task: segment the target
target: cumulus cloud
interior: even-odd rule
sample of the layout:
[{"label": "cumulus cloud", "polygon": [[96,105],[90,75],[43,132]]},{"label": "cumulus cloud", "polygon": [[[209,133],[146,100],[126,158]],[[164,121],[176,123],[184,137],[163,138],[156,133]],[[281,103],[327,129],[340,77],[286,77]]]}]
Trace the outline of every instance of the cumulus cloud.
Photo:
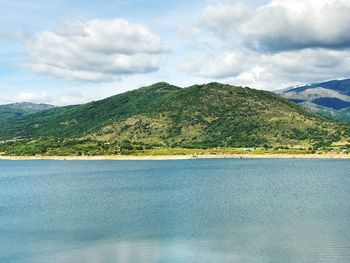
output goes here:
[{"label": "cumulus cloud", "polygon": [[277,77],[294,82],[306,82],[348,77],[350,74],[350,50],[340,50],[318,49],[304,49],[299,51],[294,50],[292,51],[283,52],[271,55],[262,55],[260,62],[261,66],[265,65],[266,70],[273,73]]},{"label": "cumulus cloud", "polygon": [[209,41],[213,45],[205,51],[200,50],[199,59],[188,58],[181,68],[197,76],[213,79],[225,78],[226,82],[271,90],[294,84],[320,81],[329,79],[346,78],[350,77],[350,35],[348,31],[350,23],[350,0],[272,0],[268,3],[254,8],[250,8],[244,5],[225,1],[209,5],[200,13],[200,40]]},{"label": "cumulus cloud", "polygon": [[315,82],[333,79],[347,78],[350,74],[350,50],[313,49],[308,49],[287,51],[274,54],[263,54],[256,60],[258,65],[264,69],[264,74],[259,75],[258,84],[265,88],[272,89],[289,85],[304,83]]},{"label": "cumulus cloud", "polygon": [[204,9],[201,16],[202,23],[206,28],[220,33],[225,32],[235,32],[254,48],[270,52],[317,47],[336,49],[346,48],[350,47],[350,35],[348,30],[350,22],[350,0],[273,0],[266,5],[250,10],[241,4],[227,4],[219,3],[215,5],[211,5]]},{"label": "cumulus cloud", "polygon": [[225,78],[234,76],[238,76],[244,69],[246,64],[242,62],[243,58],[240,53],[227,52],[222,54],[209,56],[198,58],[189,59],[188,62],[184,63],[180,66],[181,69],[195,74],[196,76],[208,78]]},{"label": "cumulus cloud", "polygon": [[79,19],[75,21],[61,25],[54,32],[42,32],[33,37],[26,40],[25,43],[31,61],[25,65],[34,72],[51,76],[70,80],[89,81],[112,81],[126,75],[146,73],[157,71],[160,65],[160,55],[169,51],[169,47],[161,41],[160,37],[151,32],[147,27],[139,24],[134,24],[122,19],[106,20],[89,20]]},{"label": "cumulus cloud", "polygon": [[18,92],[18,93],[10,95],[0,95],[0,104],[4,104],[16,102],[29,102],[40,103],[44,101],[47,101],[49,97],[47,93],[45,92]]},{"label": "cumulus cloud", "polygon": [[337,78],[347,78],[350,74],[350,50],[339,50],[321,49],[323,48],[285,51],[273,54],[267,53],[260,53],[256,51],[242,48],[234,51],[227,51],[220,54],[204,57],[200,59],[195,59],[191,58],[181,66],[182,69],[197,76],[212,79],[220,79],[224,78],[234,84],[251,86],[252,87],[272,90],[299,83],[313,82]]},{"label": "cumulus cloud", "polygon": [[46,92],[22,91],[17,93],[0,95],[0,104],[20,103],[24,102],[41,103],[45,103],[59,106],[66,105],[73,105],[80,104],[92,101],[98,99],[102,99],[104,96],[100,93],[83,92],[79,91],[73,91],[65,93],[59,94],[49,94]]},{"label": "cumulus cloud", "polygon": [[202,26],[206,27],[206,28],[215,32],[226,34],[228,32],[235,30],[251,16],[251,11],[244,5],[240,3],[231,4],[225,3],[218,3],[214,5],[208,5],[203,11],[200,18]]}]

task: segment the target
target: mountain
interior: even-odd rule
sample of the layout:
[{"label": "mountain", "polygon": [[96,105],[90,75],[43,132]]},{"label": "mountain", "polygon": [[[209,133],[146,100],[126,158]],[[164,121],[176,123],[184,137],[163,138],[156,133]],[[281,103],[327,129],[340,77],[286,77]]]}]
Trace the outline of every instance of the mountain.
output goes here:
[{"label": "mountain", "polygon": [[97,154],[112,152],[116,149],[141,149],[153,147],[178,147],[193,148],[222,147],[295,146],[308,147],[312,145],[329,145],[333,142],[348,138],[349,132],[347,127],[328,120],[308,111],[296,104],[271,92],[214,83],[181,88],[165,83],[156,84],[86,104],[52,109],[26,116],[16,121],[7,122],[0,129],[0,140],[10,140],[11,147],[3,148],[4,153],[9,150],[17,154],[39,153],[44,154],[57,154],[57,148],[63,149],[66,154],[84,153]]},{"label": "mountain", "polygon": [[333,80],[325,82],[319,83],[309,84],[302,86],[294,87],[280,91],[279,93],[283,96],[297,103],[302,105],[310,110],[331,118],[346,122],[350,122],[350,79],[345,79],[343,80]]},{"label": "mountain", "polygon": [[54,108],[55,106],[47,104],[40,104],[25,102],[21,103],[17,103],[2,105],[0,105],[0,120],[2,120],[14,118],[21,118],[30,114],[32,114],[46,110]]}]

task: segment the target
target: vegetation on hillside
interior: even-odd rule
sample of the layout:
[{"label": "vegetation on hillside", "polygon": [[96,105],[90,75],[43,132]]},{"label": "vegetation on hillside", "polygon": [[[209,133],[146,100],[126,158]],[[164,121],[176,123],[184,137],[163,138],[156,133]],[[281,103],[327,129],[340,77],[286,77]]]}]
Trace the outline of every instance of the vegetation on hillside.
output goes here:
[{"label": "vegetation on hillside", "polygon": [[181,148],[194,149],[240,148],[259,148],[272,149],[277,147],[299,149],[310,151],[331,146],[335,142],[348,140],[350,132],[347,126],[326,119],[308,111],[302,107],[273,93],[246,88],[214,83],[192,86],[184,89],[165,83],[158,83],[153,85],[124,93],[102,100],[81,105],[56,108],[33,114],[12,122],[8,120],[0,129],[0,139],[4,141],[0,146],[1,154],[24,155],[94,155],[140,153],[144,153],[153,149],[177,149]]}]

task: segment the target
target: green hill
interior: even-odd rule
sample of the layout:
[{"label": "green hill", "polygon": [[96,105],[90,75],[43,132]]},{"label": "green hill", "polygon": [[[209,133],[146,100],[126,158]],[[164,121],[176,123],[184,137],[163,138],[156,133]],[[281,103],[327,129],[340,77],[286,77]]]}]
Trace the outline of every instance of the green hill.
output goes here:
[{"label": "green hill", "polygon": [[103,100],[75,106],[56,108],[30,115],[13,122],[7,122],[0,130],[0,140],[13,140],[3,145],[3,152],[8,153],[26,154],[30,153],[57,154],[59,148],[67,154],[84,153],[92,154],[115,153],[121,149],[142,149],[156,147],[182,147],[186,148],[239,147],[299,146],[306,147],[318,145],[329,145],[334,141],[347,140],[349,132],[347,127],[321,117],[288,100],[270,92],[215,83],[181,88],[165,83],[159,83],[124,93]]}]

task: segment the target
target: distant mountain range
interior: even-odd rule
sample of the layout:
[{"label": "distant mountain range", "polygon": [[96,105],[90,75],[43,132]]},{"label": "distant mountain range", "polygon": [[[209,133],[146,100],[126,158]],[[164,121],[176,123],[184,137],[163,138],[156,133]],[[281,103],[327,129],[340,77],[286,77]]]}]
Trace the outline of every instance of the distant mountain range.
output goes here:
[{"label": "distant mountain range", "polygon": [[345,79],[343,80],[333,80],[325,82],[309,84],[302,86],[294,87],[279,91],[278,93],[283,96],[307,108],[312,111],[323,115],[332,118],[336,119],[341,121],[350,122],[350,79]]},{"label": "distant mountain range", "polygon": [[39,104],[27,102],[22,102],[24,103],[17,103],[2,105],[0,105],[0,120],[11,119],[13,118],[18,119],[28,115],[40,112],[46,110],[50,109],[55,108],[55,106],[47,104]]},{"label": "distant mountain range", "polygon": [[102,100],[81,105],[54,108],[0,122],[0,140],[11,142],[6,145],[1,145],[3,153],[20,155],[27,154],[100,154],[113,153],[118,149],[140,149],[152,147],[175,147],[192,148],[231,147],[253,147],[292,146],[309,147],[315,145],[329,145],[333,142],[349,138],[349,130],[346,126],[333,122],[313,113],[294,103],[271,92],[233,86],[217,83],[212,83],[182,88],[166,83],[158,83],[153,85],[113,96]]}]

